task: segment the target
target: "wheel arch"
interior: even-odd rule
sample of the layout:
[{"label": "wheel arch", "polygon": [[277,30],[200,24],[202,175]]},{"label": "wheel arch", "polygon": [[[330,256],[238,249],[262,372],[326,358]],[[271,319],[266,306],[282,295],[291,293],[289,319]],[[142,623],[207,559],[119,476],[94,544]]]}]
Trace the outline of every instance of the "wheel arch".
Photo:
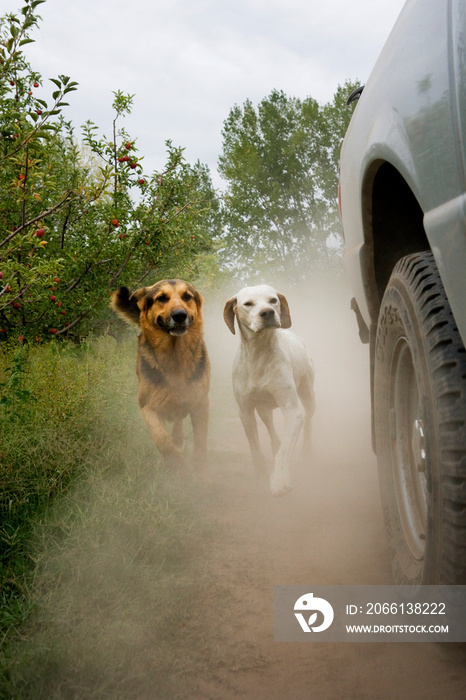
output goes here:
[{"label": "wheel arch", "polygon": [[376,452],[373,391],[374,379],[374,353],[377,322],[382,299],[392,272],[398,261],[405,256],[431,249],[424,226],[424,214],[420,205],[410,186],[399,170],[387,161],[380,160],[372,163],[367,171],[363,182],[362,201],[364,229],[364,247],[366,252],[362,271],[367,304],[371,321],[369,330],[371,382],[372,428],[372,440],[374,452]]},{"label": "wheel arch", "polygon": [[386,161],[379,161],[372,164],[365,176],[362,199],[365,245],[370,253],[366,258],[366,268],[363,272],[365,279],[365,286],[368,291],[368,306],[372,322],[377,322],[380,304],[391,274],[398,260],[407,255],[429,250],[430,246],[423,223],[424,214],[408,182],[393,165]]}]

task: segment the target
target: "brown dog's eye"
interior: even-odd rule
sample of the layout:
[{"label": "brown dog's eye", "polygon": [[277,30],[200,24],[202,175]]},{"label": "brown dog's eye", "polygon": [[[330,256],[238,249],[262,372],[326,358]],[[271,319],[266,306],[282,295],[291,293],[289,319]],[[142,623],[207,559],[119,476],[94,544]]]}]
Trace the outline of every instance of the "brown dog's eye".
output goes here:
[{"label": "brown dog's eye", "polygon": [[191,301],[193,297],[192,296],[190,293],[186,292],[182,295],[182,297],[183,301],[187,302]]},{"label": "brown dog's eye", "polygon": [[156,301],[163,304],[169,301],[169,298],[167,294],[163,293],[156,298]]}]

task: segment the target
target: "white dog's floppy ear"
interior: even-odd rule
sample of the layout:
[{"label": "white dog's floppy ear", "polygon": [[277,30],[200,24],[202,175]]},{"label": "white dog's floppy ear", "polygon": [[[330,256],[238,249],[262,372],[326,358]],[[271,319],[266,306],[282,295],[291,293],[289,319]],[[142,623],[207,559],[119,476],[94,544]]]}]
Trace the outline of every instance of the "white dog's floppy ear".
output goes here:
[{"label": "white dog's floppy ear", "polygon": [[280,293],[277,294],[280,302],[280,319],[281,327],[286,329],[291,327],[292,323],[289,308],[288,303],[284,295]]},{"label": "white dog's floppy ear", "polygon": [[232,334],[235,334],[235,328],[234,324],[235,314],[235,309],[237,301],[236,297],[233,297],[226,302],[223,315],[225,322]]}]

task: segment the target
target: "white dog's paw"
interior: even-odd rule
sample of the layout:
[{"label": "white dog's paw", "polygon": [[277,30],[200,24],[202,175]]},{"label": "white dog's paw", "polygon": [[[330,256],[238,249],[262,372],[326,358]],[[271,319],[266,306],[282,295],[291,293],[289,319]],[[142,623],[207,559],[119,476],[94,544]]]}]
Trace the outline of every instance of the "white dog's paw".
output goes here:
[{"label": "white dog's paw", "polygon": [[287,494],[291,489],[289,474],[281,470],[277,471],[277,470],[273,472],[270,478],[270,487],[272,495],[275,497],[283,496]]}]

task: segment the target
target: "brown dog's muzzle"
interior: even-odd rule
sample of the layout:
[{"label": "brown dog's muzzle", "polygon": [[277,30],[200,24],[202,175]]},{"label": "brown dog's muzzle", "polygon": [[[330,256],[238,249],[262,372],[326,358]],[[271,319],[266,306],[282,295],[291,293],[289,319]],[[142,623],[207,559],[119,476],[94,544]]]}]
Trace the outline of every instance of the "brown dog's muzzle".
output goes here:
[{"label": "brown dog's muzzle", "polygon": [[184,335],[188,331],[193,319],[189,315],[185,309],[179,308],[173,310],[167,320],[160,316],[157,317],[157,323],[160,328],[169,334],[177,336]]}]

